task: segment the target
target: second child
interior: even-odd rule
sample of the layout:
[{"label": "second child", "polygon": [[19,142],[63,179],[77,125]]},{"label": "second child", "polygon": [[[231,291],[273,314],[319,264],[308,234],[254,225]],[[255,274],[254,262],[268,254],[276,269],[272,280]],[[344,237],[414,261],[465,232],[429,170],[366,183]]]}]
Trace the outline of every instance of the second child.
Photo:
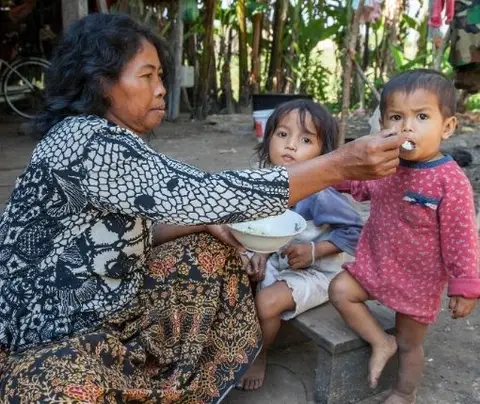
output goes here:
[{"label": "second child", "polygon": [[[262,352],[243,377],[238,387],[247,390],[255,390],[262,386],[265,375],[267,360],[267,348],[274,340],[280,328],[281,319],[288,320],[328,300],[328,287],[331,280],[341,269],[342,264],[347,260],[352,260],[363,222],[348,200],[333,188],[328,188],[297,203],[293,210],[303,216],[307,222],[307,229],[294,239],[292,243],[281,251],[270,256],[255,253],[250,261],[250,274],[253,280],[260,281],[256,299],[256,305],[264,340],[264,346]],[[336,121],[324,107],[309,100],[295,100],[286,103],[277,108],[267,122],[264,141],[257,149],[261,166],[285,166],[308,160],[333,150],[337,140],[338,127]]]}]

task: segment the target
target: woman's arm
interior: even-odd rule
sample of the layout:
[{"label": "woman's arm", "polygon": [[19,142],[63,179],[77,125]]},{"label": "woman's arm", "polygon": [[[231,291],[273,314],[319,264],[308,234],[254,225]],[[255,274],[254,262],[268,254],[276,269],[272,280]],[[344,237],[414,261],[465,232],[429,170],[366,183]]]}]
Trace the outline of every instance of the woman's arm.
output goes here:
[{"label": "woman's arm", "polygon": [[153,226],[153,247],[162,244],[180,237],[200,232],[207,232],[225,244],[235,248],[241,252],[245,251],[245,249],[233,236],[229,230],[225,225],[192,225],[188,226],[180,225],[171,225],[160,223]]},{"label": "woman's arm", "polygon": [[347,179],[367,180],[379,178],[394,174],[399,163],[399,148],[404,140],[404,135],[389,135],[394,133],[390,130],[384,130],[378,134],[365,136],[348,143],[333,152],[288,167],[290,193],[289,198],[289,205],[292,206],[299,201],[318,191]]},{"label": "woman's arm", "polygon": [[206,225],[194,225],[190,226],[176,225],[171,225],[159,223],[153,226],[153,246],[160,245],[183,236],[208,230]]},{"label": "woman's arm", "polygon": [[227,171],[215,174],[207,173],[188,165],[171,159],[156,152],[127,132],[102,127],[91,139],[84,152],[81,186],[89,202],[100,210],[123,213],[132,216],[141,216],[161,223],[188,225],[235,222],[251,220],[283,213],[287,208],[307,196],[344,179],[366,179],[380,177],[394,173],[398,164],[399,146],[404,139],[396,136],[365,136],[347,144],[332,153],[286,168],[281,167],[259,170]]}]

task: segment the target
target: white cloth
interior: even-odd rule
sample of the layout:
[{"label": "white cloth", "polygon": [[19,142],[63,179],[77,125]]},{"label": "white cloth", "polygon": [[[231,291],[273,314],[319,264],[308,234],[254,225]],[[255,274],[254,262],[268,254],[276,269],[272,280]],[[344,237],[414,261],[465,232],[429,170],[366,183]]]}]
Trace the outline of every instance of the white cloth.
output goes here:
[{"label": "white cloth", "polygon": [[[328,301],[328,291],[329,283],[340,270],[344,262],[349,261],[353,261],[354,257],[344,252],[326,257],[316,261],[313,265],[303,270],[291,270],[289,266],[287,257],[281,258],[281,251],[272,255],[267,261],[264,280],[260,282],[258,288],[262,289],[270,286],[276,282],[284,280],[292,292],[292,296],[296,305],[295,310],[282,313],[281,318],[284,320],[289,320],[310,309],[320,305]],[[306,243],[312,241],[319,241],[326,238],[330,230],[330,226],[326,225],[318,227],[311,221],[308,221],[306,230],[296,237],[291,243]]]}]

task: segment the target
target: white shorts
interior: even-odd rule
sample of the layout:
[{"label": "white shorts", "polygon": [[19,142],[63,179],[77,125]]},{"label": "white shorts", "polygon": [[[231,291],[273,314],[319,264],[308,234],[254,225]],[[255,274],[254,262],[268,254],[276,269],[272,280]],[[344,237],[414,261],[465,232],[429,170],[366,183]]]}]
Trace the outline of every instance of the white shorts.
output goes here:
[{"label": "white shorts", "polygon": [[284,320],[289,320],[310,309],[320,305],[328,301],[328,291],[329,283],[337,273],[341,271],[343,263],[355,260],[352,256],[344,252],[317,260],[313,266],[303,270],[293,270],[289,269],[287,258],[281,258],[279,254],[272,255],[267,261],[264,280],[258,284],[258,288],[262,289],[270,286],[274,283],[280,281],[285,281],[292,292],[292,296],[296,305],[295,310],[282,313],[281,318]]}]

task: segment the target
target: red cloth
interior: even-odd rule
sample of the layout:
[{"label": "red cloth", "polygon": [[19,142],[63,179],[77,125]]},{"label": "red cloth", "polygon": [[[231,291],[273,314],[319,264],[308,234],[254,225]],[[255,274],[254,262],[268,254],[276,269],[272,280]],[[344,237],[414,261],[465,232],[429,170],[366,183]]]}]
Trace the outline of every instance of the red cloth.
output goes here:
[{"label": "red cloth", "polygon": [[441,306],[441,296],[447,282],[449,295],[470,298],[480,298],[479,249],[473,195],[470,183],[460,167],[448,156],[440,160],[413,167],[400,166],[395,175],[381,180],[342,182],[336,189],[345,191],[347,187],[356,200],[371,200],[371,214],[365,225],[357,247],[355,261],[344,266],[359,282],[370,295],[391,309],[408,315],[420,322],[428,324],[435,322]]},{"label": "red cloth", "polygon": [[445,7],[445,11],[446,23],[448,24],[452,21],[454,14],[455,4],[455,0],[434,0],[429,21],[429,26],[434,27],[432,28],[437,28],[441,27],[442,23],[442,12]]}]

